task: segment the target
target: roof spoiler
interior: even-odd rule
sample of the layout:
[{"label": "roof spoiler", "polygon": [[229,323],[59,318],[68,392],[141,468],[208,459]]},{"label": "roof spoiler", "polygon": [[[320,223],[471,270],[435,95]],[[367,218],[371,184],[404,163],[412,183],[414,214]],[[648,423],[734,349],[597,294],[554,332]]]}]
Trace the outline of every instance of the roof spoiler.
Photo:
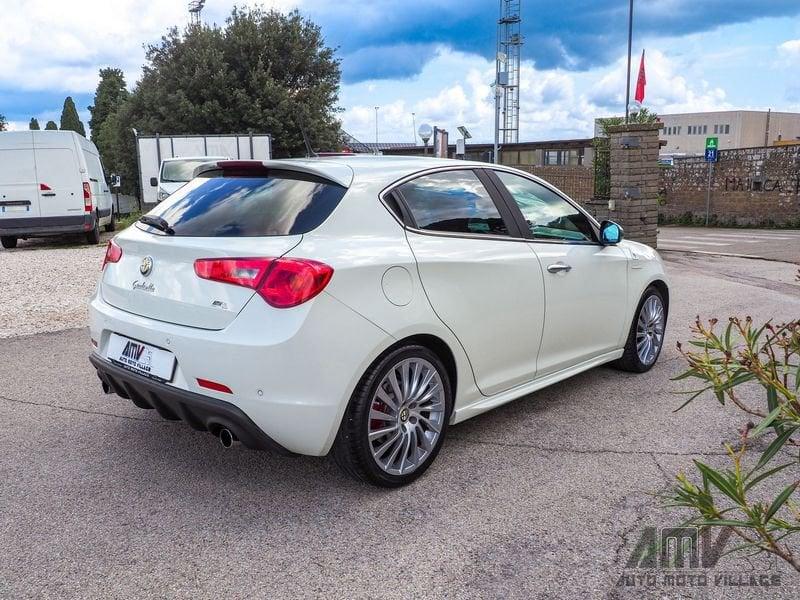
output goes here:
[{"label": "roof spoiler", "polygon": [[353,176],[352,170],[345,165],[330,163],[320,167],[311,162],[288,160],[270,160],[266,161],[252,160],[226,160],[222,161],[215,161],[202,164],[195,168],[193,176],[196,177],[203,173],[214,170],[261,171],[272,169],[278,169],[310,174],[330,181],[343,187],[349,187],[352,182]]}]

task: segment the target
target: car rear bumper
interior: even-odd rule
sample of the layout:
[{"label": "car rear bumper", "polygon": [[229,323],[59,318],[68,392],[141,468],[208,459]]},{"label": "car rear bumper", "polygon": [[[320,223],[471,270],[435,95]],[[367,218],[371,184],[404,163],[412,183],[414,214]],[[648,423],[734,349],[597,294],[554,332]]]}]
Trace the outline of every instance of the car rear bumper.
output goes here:
[{"label": "car rear bumper", "polygon": [[[157,385],[159,390],[175,391],[180,399],[183,393],[222,401],[237,408],[270,439],[292,453],[318,456],[327,454],[335,438],[343,414],[353,390],[371,362],[393,341],[384,331],[324,292],[304,305],[283,311],[270,307],[258,297],[253,298],[226,329],[210,330],[172,324],[124,311],[109,304],[99,291],[90,303],[90,334],[96,346],[92,364],[112,365],[106,358],[112,333],[164,349],[174,354],[176,365],[171,382]],[[230,393],[208,389],[199,385],[198,379],[206,379],[229,387]]]},{"label": "car rear bumper", "polygon": [[114,393],[123,398],[131,400],[137,407],[145,409],[154,409],[166,420],[182,420],[198,431],[206,431],[216,435],[222,427],[230,430],[246,447],[257,450],[271,450],[286,454],[293,454],[270,438],[242,411],[231,403],[167,385],[133,373],[92,354],[89,359],[108,393]]},{"label": "car rear bumper", "polygon": [[0,219],[0,235],[4,236],[27,237],[54,235],[69,233],[81,233],[94,230],[95,222],[95,213],[86,213],[85,214],[53,217],[39,217],[5,218]]}]

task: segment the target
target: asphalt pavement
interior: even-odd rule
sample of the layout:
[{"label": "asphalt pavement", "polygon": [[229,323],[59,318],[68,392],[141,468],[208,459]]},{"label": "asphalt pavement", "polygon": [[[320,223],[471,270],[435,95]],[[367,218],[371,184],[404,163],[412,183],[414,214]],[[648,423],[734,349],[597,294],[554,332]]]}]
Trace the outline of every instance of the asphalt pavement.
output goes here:
[{"label": "asphalt pavement", "polygon": [[[328,459],[287,457],[238,449],[225,451],[214,438],[135,407],[129,402],[103,393],[86,357],[91,348],[85,328],[0,340],[0,598],[385,598],[797,598],[798,576],[773,559],[723,557],[715,568],[691,572],[708,575],[706,587],[663,577],[671,571],[625,568],[644,528],[676,526],[684,515],[662,509],[654,494],[665,490],[679,470],[690,470],[693,457],[722,465],[722,442],[733,441],[744,418],[707,397],[676,413],[684,385],[669,379],[684,369],[674,342],[687,339],[694,316],[750,315],[756,320],[797,318],[800,313],[800,285],[794,282],[796,264],[665,252],[672,283],[672,305],[664,353],[654,369],[640,376],[600,367],[452,428],[435,465],[413,485],[394,491],[377,489],[346,479]],[[669,582],[649,590],[619,583],[647,573]],[[777,576],[770,589],[740,583],[764,575]]]},{"label": "asphalt pavement", "polygon": [[659,226],[658,247],[659,251],[676,251],[703,254],[719,254],[800,263],[800,229],[760,229]]}]

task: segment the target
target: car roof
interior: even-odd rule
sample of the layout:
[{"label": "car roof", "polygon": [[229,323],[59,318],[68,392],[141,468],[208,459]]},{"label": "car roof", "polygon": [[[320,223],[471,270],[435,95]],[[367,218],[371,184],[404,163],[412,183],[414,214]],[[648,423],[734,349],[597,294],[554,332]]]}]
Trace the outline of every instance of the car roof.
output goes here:
[{"label": "car roof", "polygon": [[406,176],[431,169],[449,167],[476,168],[489,168],[487,163],[429,157],[367,155],[355,155],[289,159],[278,159],[263,161],[267,167],[280,168],[309,172],[328,179],[346,187],[350,186],[354,180],[376,184],[381,183],[387,185]]}]

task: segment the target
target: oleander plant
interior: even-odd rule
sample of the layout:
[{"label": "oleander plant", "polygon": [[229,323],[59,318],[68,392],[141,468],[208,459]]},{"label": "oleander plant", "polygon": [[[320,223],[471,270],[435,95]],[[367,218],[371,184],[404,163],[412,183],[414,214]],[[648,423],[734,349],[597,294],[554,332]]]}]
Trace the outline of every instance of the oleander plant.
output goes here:
[{"label": "oleander plant", "polygon": [[[679,343],[678,348],[689,367],[676,380],[696,379],[701,382],[700,388],[688,392],[689,398],[679,409],[701,397],[714,397],[722,405],[731,404],[747,415],[748,422],[741,430],[738,445],[727,444],[727,466],[719,469],[695,459],[693,477],[683,473],[676,476],[677,482],[665,496],[667,506],[689,509],[692,515],[687,524],[702,527],[729,527],[741,541],[732,550],[766,553],[779,557],[800,572],[800,557],[791,544],[793,536],[800,531],[800,513],[796,493],[800,480],[800,403],[797,396],[800,383],[800,319],[776,325],[770,322],[757,326],[751,318],[731,318],[724,324],[715,319],[703,323],[698,317],[691,329],[693,335],[687,349]],[[763,400],[756,403],[752,400],[754,387],[761,390]],[[755,445],[765,449],[758,454]],[[746,388],[748,400],[742,399]]]}]

